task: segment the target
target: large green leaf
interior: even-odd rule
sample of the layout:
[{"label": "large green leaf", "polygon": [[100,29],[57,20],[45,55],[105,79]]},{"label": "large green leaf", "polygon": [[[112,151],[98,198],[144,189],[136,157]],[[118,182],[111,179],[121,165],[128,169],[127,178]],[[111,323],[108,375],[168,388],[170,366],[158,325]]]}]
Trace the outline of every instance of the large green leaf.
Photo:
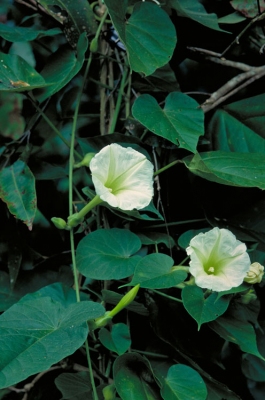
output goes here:
[{"label": "large green leaf", "polygon": [[1,53],[0,54],[0,74],[1,78],[0,83],[0,91],[28,91],[33,89],[42,87],[47,86],[47,84],[42,76],[31,66],[22,58],[19,56]]},{"label": "large green leaf", "polygon": [[219,31],[226,32],[219,27],[217,15],[213,13],[208,14],[202,3],[197,0],[169,0],[169,5],[176,10],[179,16],[189,18],[211,29]]},{"label": "large green leaf", "polygon": [[131,276],[140,258],[139,256],[133,255],[141,248],[141,241],[137,236],[128,230],[115,228],[107,230],[104,229],[95,231],[89,234],[80,241],[77,248],[77,255],[76,257],[78,269],[83,275],[90,278],[104,280],[119,279]]},{"label": "large green leaf", "polygon": [[147,94],[139,96],[135,101],[132,110],[133,116],[151,131],[158,135],[170,141],[180,147],[195,153],[199,137],[204,134],[204,115],[202,110],[198,107],[198,103],[190,97],[182,93],[176,92],[172,92],[167,96],[164,109],[160,107],[155,98]]},{"label": "large green leaf", "polygon": [[237,153],[217,151],[213,152],[198,153],[193,156],[188,156],[183,159],[184,163],[191,172],[208,180],[226,185],[246,187],[257,187],[261,189],[265,189],[265,155],[253,153]]},{"label": "large green leaf", "polygon": [[141,287],[145,288],[154,289],[163,289],[172,287],[182,282],[186,279],[187,275],[186,271],[172,269],[174,262],[172,258],[164,254],[160,253],[153,253],[142,258],[137,265],[135,271],[133,278],[129,285],[133,285],[134,286],[140,283]]},{"label": "large green leaf", "polygon": [[212,140],[214,150],[229,151],[243,153],[265,153],[265,134],[264,130],[265,120],[264,108],[265,94],[260,95],[238,101],[230,104],[216,111],[208,126],[208,133]]},{"label": "large green leaf", "polygon": [[54,36],[63,32],[58,28],[49,29],[45,30],[39,30],[35,28],[28,28],[24,27],[10,26],[6,24],[0,23],[0,36],[4,38],[6,40],[11,42],[15,42],[32,41],[43,36]]},{"label": "large green leaf", "polygon": [[119,355],[121,355],[125,353],[129,348],[131,344],[130,334],[128,326],[122,323],[118,323],[113,325],[112,324],[111,332],[109,331],[105,328],[101,328],[99,332],[99,339],[102,344],[108,349],[115,352]]},{"label": "large green leaf", "polygon": [[91,386],[90,381],[89,372],[85,371],[74,373],[63,373],[58,376],[54,381],[56,386],[61,392],[63,396],[61,400],[80,400],[89,399],[91,394]]},{"label": "large green leaf", "polygon": [[0,371],[0,389],[17,383],[25,379],[29,376],[49,368],[52,364],[56,363],[71,354],[83,344],[88,334],[88,327],[86,321],[90,319],[94,319],[104,314],[104,309],[100,304],[86,301],[79,303],[73,303],[66,307],[49,297],[43,297],[37,298],[33,295],[27,295],[17,303],[0,316],[0,344],[1,348]]},{"label": "large green leaf", "polygon": [[224,339],[236,344],[240,347],[242,351],[253,355],[263,360],[265,360],[260,353],[257,347],[257,342],[255,330],[253,326],[255,324],[257,324],[257,319],[259,311],[259,308],[256,304],[252,305],[252,303],[247,304],[243,304],[238,302],[234,302],[225,315],[220,317],[215,321],[209,323],[210,328],[212,329]]},{"label": "large green leaf", "polygon": [[195,286],[186,286],[182,291],[182,296],[183,304],[185,308],[191,316],[195,319],[198,324],[198,330],[201,326],[204,323],[215,320],[227,310],[229,303],[229,297],[222,297],[218,299],[218,292],[211,293],[208,297],[205,298],[203,290],[199,287]]},{"label": "large green leaf", "polygon": [[128,20],[125,19],[127,1],[123,2],[122,6],[115,0],[106,0],[106,4],[115,27],[121,39],[125,44],[129,59],[130,66],[134,71],[143,73],[150,76],[156,69],[166,65],[172,56],[176,43],[176,32],[174,26],[166,12],[157,5],[149,2],[138,2],[135,6],[132,14]]},{"label": "large green leaf", "polygon": [[72,46],[75,47],[78,41],[80,35],[85,32],[87,34],[95,33],[97,29],[97,25],[94,14],[90,5],[88,1],[84,0],[38,0],[38,3],[54,18],[63,25],[63,26],[67,39]]},{"label": "large green leaf", "polygon": [[207,389],[203,380],[199,374],[193,369],[185,365],[178,364],[170,367],[161,390],[161,394],[165,400],[205,400],[207,397]]},{"label": "large green leaf", "polygon": [[3,169],[0,173],[0,197],[7,205],[9,210],[16,218],[21,219],[28,227],[30,231],[32,229],[32,225],[36,211],[37,204],[36,203],[35,178],[27,165],[23,161],[19,160],[12,165]]},{"label": "large green leaf", "polygon": [[85,55],[86,49],[87,51],[88,41],[86,35],[82,34],[79,39],[77,44],[76,53],[67,46],[61,46],[55,53],[51,55],[41,73],[44,78],[46,82],[49,86],[43,90],[39,90],[35,93],[38,100],[41,102],[43,101],[58,91],[62,88],[79,72],[82,67],[84,61]]},{"label": "large green leaf", "polygon": [[114,380],[117,391],[122,400],[161,400],[161,397],[159,393],[158,386],[156,391],[154,385],[153,376],[148,363],[143,357],[136,353],[130,353],[118,357],[115,361],[113,367]]}]

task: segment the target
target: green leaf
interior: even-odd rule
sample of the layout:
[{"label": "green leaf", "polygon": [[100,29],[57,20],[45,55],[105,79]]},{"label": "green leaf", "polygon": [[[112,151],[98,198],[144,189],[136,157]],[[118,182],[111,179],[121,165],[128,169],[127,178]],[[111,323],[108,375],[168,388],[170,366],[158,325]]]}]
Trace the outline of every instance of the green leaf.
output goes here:
[{"label": "green leaf", "polygon": [[1,348],[0,371],[0,389],[17,383],[25,379],[29,376],[49,368],[53,364],[68,356],[78,349],[84,342],[88,333],[88,327],[86,321],[90,319],[94,319],[105,313],[104,309],[100,304],[92,302],[84,302],[71,304],[67,307],[63,307],[60,302],[55,301],[49,297],[43,297],[37,298],[33,295],[28,295],[17,303],[0,316],[0,344]]},{"label": "green leaf", "polygon": [[108,349],[115,352],[119,355],[121,355],[125,353],[129,348],[131,344],[130,334],[128,326],[122,323],[118,323],[114,325],[112,325],[111,333],[105,328],[101,328],[99,332],[99,339],[102,344]]},{"label": "green leaf", "polygon": [[255,330],[253,326],[256,322],[259,310],[254,310],[254,313],[251,308],[251,304],[242,304],[238,302],[234,302],[232,307],[230,307],[225,315],[220,317],[215,321],[209,323],[208,325],[212,329],[224,339],[236,344],[240,347],[242,351],[254,355],[263,360],[265,360],[259,352],[257,345]]},{"label": "green leaf", "polygon": [[218,19],[216,14],[212,13],[208,14],[204,7],[202,3],[197,0],[170,0],[169,3],[171,4],[172,8],[176,10],[179,16],[189,18],[211,29],[228,33],[228,32],[221,29],[218,24]]},{"label": "green leaf", "polygon": [[144,234],[138,233],[138,237],[139,237],[143,245],[157,245],[162,243],[166,245],[169,248],[173,248],[175,245],[174,239],[170,236],[168,234],[157,232],[151,232],[147,231],[149,232]]},{"label": "green leaf", "polygon": [[259,0],[258,5],[257,2],[253,2],[252,0],[232,0],[230,3],[233,8],[241,13],[246,17],[248,18],[252,18],[256,17],[259,13],[261,13],[265,11],[265,4],[264,0]]},{"label": "green leaf", "polygon": [[167,96],[164,109],[161,109],[154,97],[146,94],[140,96],[136,99],[132,108],[133,116],[152,132],[170,141],[180,147],[195,153],[199,137],[204,134],[204,115],[202,110],[198,107],[198,103],[190,97],[182,93],[176,92],[172,92]]},{"label": "green leaf", "polygon": [[140,260],[135,269],[134,275],[132,281],[127,285],[132,285],[134,286],[140,283],[141,287],[145,288],[154,289],[163,289],[172,287],[182,282],[186,279],[187,275],[186,271],[172,269],[174,262],[172,258],[164,254],[160,253],[154,253],[149,255],[148,255],[141,259]]},{"label": "green leaf", "polygon": [[36,211],[36,203],[35,180],[32,173],[26,164],[23,161],[19,160],[12,165],[3,169],[0,173],[0,197],[7,205],[9,210],[16,218],[21,219],[28,227],[30,231],[32,229],[32,225]]},{"label": "green leaf", "polygon": [[61,400],[79,400],[88,399],[91,392],[91,386],[90,381],[89,372],[85,371],[74,373],[63,373],[58,376],[54,381],[56,386],[61,392],[63,396]]},{"label": "green leaf", "polygon": [[0,134],[4,137],[8,137],[14,140],[18,140],[23,134],[25,129],[25,123],[24,119],[21,115],[22,108],[23,106],[23,102],[22,95],[18,93],[0,92],[0,121],[1,119]]},{"label": "green leaf", "polygon": [[222,297],[218,299],[218,292],[211,293],[206,299],[203,291],[200,287],[194,286],[186,286],[182,291],[182,296],[183,304],[188,313],[195,319],[198,324],[198,331],[202,324],[216,319],[226,311],[228,307],[230,299],[228,297]]},{"label": "green leaf", "polygon": [[246,187],[257,187],[261,189],[265,189],[265,155],[261,154],[245,153],[234,153],[218,151],[212,152],[198,153],[193,156],[184,157],[183,161],[189,170],[196,175],[211,181],[227,185]]},{"label": "green leaf", "polygon": [[38,90],[35,94],[36,98],[41,102],[45,100],[52,95],[57,92],[73,79],[73,77],[79,72],[82,67],[84,61],[85,55],[88,45],[88,41],[86,35],[82,34],[79,39],[76,50],[76,54],[67,46],[60,46],[58,50],[50,56],[44,68],[41,72],[41,74],[49,86],[42,90]]},{"label": "green leaf", "polygon": [[264,110],[262,106],[265,100],[265,94],[260,95],[238,101],[239,102],[232,103],[216,111],[208,126],[208,134],[211,135],[215,150],[227,151],[243,153],[261,153],[265,154],[265,138],[264,129],[265,119]]},{"label": "green leaf", "polygon": [[134,7],[133,12],[130,18],[126,21],[126,6],[127,0],[122,6],[114,0],[107,0],[106,3],[115,28],[126,47],[131,68],[135,71],[144,73],[146,75],[151,75],[156,69],[166,65],[172,56],[176,43],[176,33],[175,28],[169,17],[165,11],[157,5],[149,2],[138,2]]},{"label": "green leaf", "polygon": [[32,41],[38,38],[38,39],[44,36],[54,36],[59,34],[63,32],[58,28],[49,29],[45,30],[39,30],[33,27],[28,28],[24,27],[10,26],[6,24],[0,23],[0,36],[6,40],[11,42],[15,42]]},{"label": "green leaf", "polygon": [[169,400],[205,400],[207,397],[207,389],[203,380],[199,374],[193,369],[185,365],[178,364],[170,367],[166,378],[161,390],[161,393],[164,399]]},{"label": "green leaf", "polygon": [[118,357],[115,361],[113,367],[114,380],[117,391],[122,400],[161,400],[158,388],[155,387],[152,373],[150,369],[149,364],[143,357],[136,353],[130,353]]},{"label": "green leaf", "polygon": [[95,231],[89,234],[80,241],[77,247],[76,257],[78,270],[85,276],[90,278],[102,280],[119,279],[132,275],[140,257],[133,255],[140,249],[141,245],[140,239],[134,234],[128,230],[115,228],[107,230],[104,229]]},{"label": "green leaf", "polygon": [[[247,378],[257,382],[265,382],[265,361],[260,359],[253,355],[249,354],[244,354],[242,360],[242,371]],[[264,332],[265,324],[262,320],[260,327],[257,331],[257,343],[260,354],[265,358],[265,337]]]},{"label": "green leaf", "polygon": [[0,84],[0,91],[14,91],[19,92],[33,90],[31,89],[47,86],[47,84],[41,75],[31,66],[22,58],[18,56],[0,53],[0,73],[1,77]]},{"label": "green leaf", "polygon": [[87,35],[92,33],[96,33],[97,25],[93,11],[89,3],[85,0],[75,0],[74,2],[71,0],[38,0],[38,2],[47,12],[49,14],[60,23],[63,25],[65,34],[67,39],[72,47],[76,47],[76,45],[81,34],[85,32]]},{"label": "green leaf", "polygon": [[246,18],[242,16],[239,12],[235,12],[228,15],[224,16],[220,18],[218,18],[218,23],[221,24],[221,23],[226,24],[234,24],[239,23],[246,20]]}]

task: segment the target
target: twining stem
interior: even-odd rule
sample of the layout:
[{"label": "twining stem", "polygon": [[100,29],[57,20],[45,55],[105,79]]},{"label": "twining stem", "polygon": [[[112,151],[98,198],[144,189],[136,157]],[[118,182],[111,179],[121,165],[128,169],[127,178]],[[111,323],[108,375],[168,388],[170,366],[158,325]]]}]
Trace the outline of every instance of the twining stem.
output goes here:
[{"label": "twining stem", "polygon": [[128,67],[126,62],[123,70],[121,82],[118,95],[115,109],[112,120],[111,125],[109,129],[109,134],[114,133],[118,117],[120,110],[122,99],[124,92],[125,84],[127,79],[128,73]]},{"label": "twining stem", "polygon": [[[63,142],[69,149],[71,146],[71,144],[65,139],[61,133],[52,122],[46,115],[38,105],[36,100],[35,99],[32,94],[28,96],[30,97],[29,98],[36,109],[45,121],[56,134]],[[83,159],[82,155],[81,155],[75,150],[74,149],[74,153],[77,158],[82,159]]]},{"label": "twining stem", "polygon": [[[82,84],[79,91],[77,98],[73,121],[71,136],[70,150],[69,161],[69,216],[71,217],[73,213],[73,178],[74,162],[74,158],[75,150],[74,152],[75,140],[75,135],[77,124],[78,114],[82,95],[84,86],[87,79],[88,74],[92,59],[92,53],[90,53],[86,66],[85,72],[83,78]],[[72,260],[73,271],[75,287],[76,294],[76,298],[77,302],[80,302],[79,279],[79,273],[77,269],[75,253],[74,235],[73,228],[70,231],[70,241]],[[88,342],[86,339],[85,345],[89,371],[91,385],[92,387],[94,400],[98,400],[98,397],[93,374],[91,361]]]}]

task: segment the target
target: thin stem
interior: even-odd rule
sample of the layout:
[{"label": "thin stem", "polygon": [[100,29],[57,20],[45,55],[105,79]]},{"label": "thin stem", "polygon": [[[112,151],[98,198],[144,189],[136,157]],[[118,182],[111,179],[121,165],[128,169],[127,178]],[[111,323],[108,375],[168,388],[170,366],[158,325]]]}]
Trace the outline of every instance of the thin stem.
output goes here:
[{"label": "thin stem", "polygon": [[[79,109],[84,86],[86,82],[88,74],[92,59],[92,54],[91,52],[87,62],[82,84],[77,97],[76,107],[74,113],[72,129],[71,136],[70,153],[69,158],[69,216],[71,217],[73,213],[73,178],[74,162],[74,158],[75,150],[74,152],[75,140],[75,136]],[[70,242],[72,258],[73,271],[75,287],[76,295],[77,302],[80,302],[79,279],[79,273],[77,267],[75,254],[74,233],[72,228],[70,231]],[[91,361],[89,349],[88,340],[86,340],[85,343],[86,352],[90,378],[91,385],[92,387],[94,400],[98,400],[98,397],[94,379]]]},{"label": "thin stem", "polygon": [[152,289],[152,291],[162,296],[167,298],[178,302],[182,303],[184,302],[180,299],[176,298],[172,296],[170,296],[164,293],[154,289]]},{"label": "thin stem", "polygon": [[[65,139],[61,133],[55,126],[52,122],[46,115],[38,105],[35,99],[32,95],[29,95],[29,98],[36,109],[40,114],[45,121],[56,134],[63,142],[69,149],[71,147],[71,143],[70,143]],[[78,152],[74,150],[74,155],[80,159],[84,158],[78,153]]]},{"label": "thin stem", "polygon": [[126,64],[125,67],[123,71],[120,87],[117,100],[116,106],[111,125],[109,130],[109,134],[114,133],[117,121],[121,106],[122,98],[124,93],[125,83],[127,78],[128,72],[128,68]]},{"label": "thin stem", "polygon": [[91,360],[89,348],[88,342],[86,339],[85,344],[85,346],[87,358],[88,365],[89,371],[90,380],[93,392],[94,400],[99,400],[98,397],[93,373]]},{"label": "thin stem", "polygon": [[183,161],[179,160],[175,160],[177,161],[174,161],[171,163],[158,170],[154,173],[154,176],[156,176],[168,169],[177,164],[177,163],[181,163]]}]

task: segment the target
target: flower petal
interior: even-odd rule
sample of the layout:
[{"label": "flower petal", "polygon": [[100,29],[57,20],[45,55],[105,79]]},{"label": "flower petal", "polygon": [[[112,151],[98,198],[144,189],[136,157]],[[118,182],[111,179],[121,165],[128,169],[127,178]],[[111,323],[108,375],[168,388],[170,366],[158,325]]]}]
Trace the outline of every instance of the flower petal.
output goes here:
[{"label": "flower petal", "polygon": [[233,287],[239,286],[243,281],[250,267],[250,260],[246,250],[245,244],[237,240],[230,230],[215,228],[210,231],[205,233],[201,233],[192,239],[189,246],[186,251],[190,258],[190,272],[195,278],[195,282],[198,286],[216,291],[220,291],[229,290]]},{"label": "flower petal", "polygon": [[112,144],[105,147],[98,153],[93,158],[90,163],[92,178],[96,192],[102,200],[108,202],[111,206],[120,208],[124,210],[141,209],[147,206],[151,201],[153,194],[153,166],[151,162],[147,160],[145,156],[139,152],[131,148],[124,148],[117,144]]}]

